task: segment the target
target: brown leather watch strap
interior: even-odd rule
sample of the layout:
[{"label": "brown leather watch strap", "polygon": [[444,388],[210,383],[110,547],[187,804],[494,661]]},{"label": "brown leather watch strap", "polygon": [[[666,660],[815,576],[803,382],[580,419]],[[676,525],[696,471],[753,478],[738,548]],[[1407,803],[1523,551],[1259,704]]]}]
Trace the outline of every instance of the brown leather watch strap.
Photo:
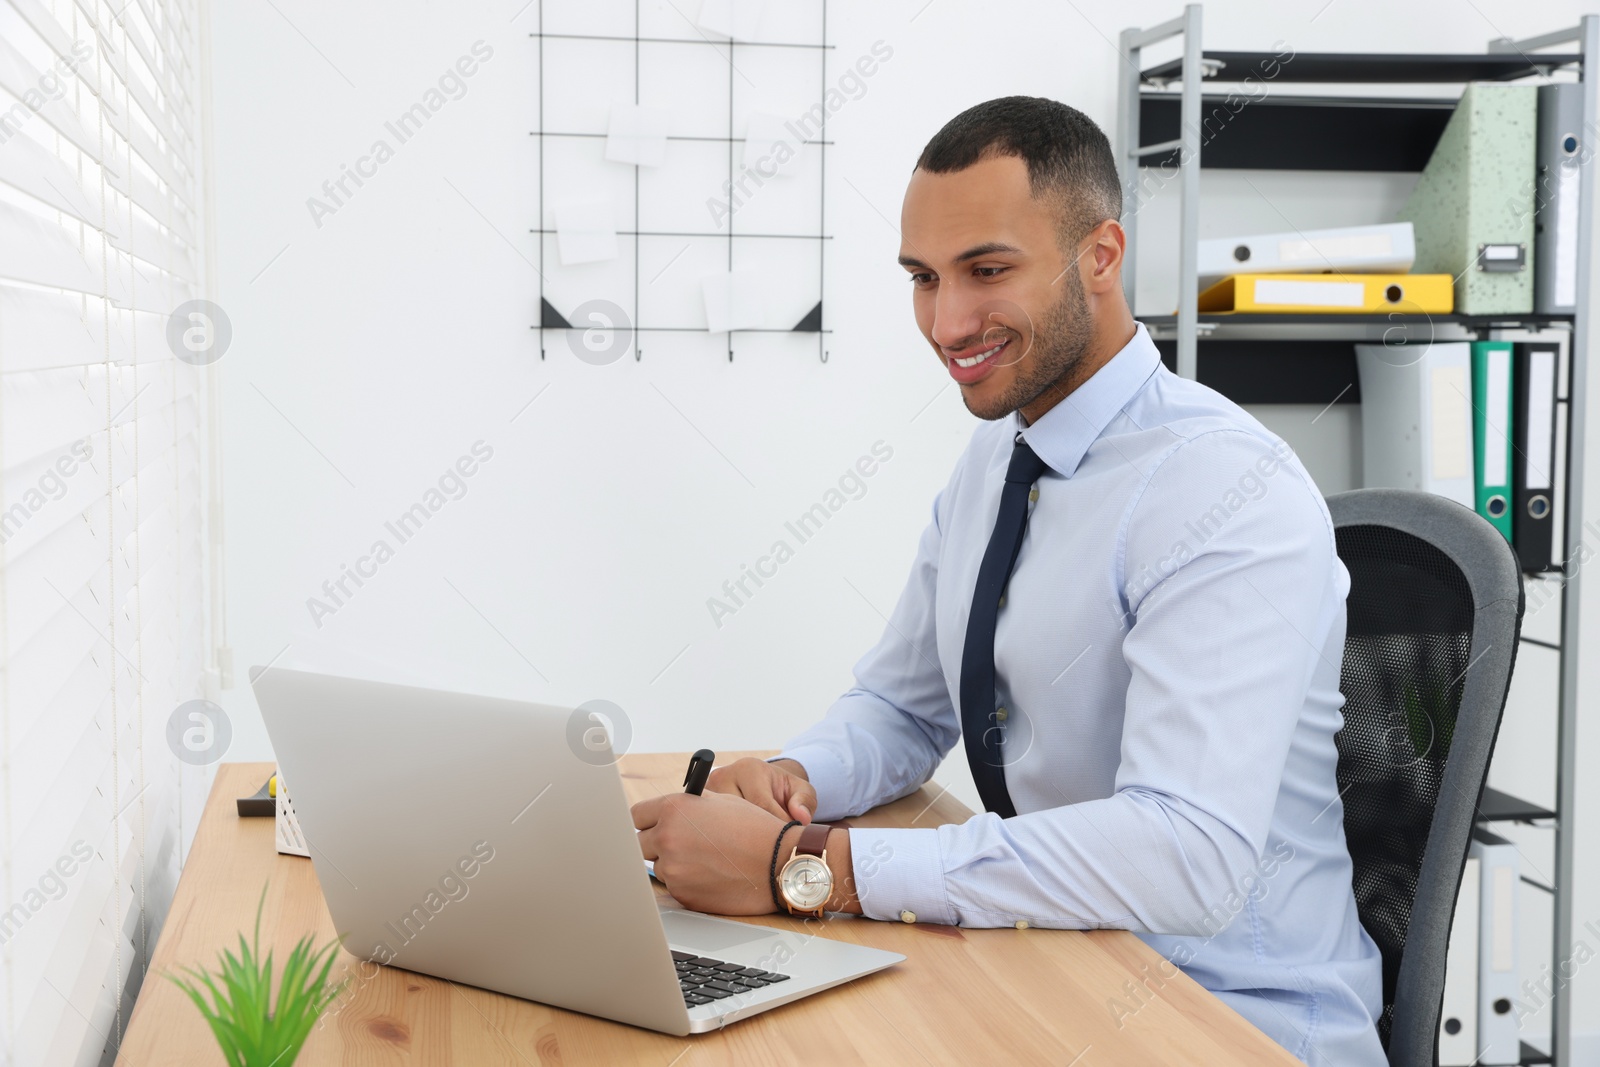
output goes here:
[{"label": "brown leather watch strap", "polygon": [[794,854],[821,857],[826,847],[828,833],[832,829],[832,825],[812,822],[804,828],[798,840]]}]

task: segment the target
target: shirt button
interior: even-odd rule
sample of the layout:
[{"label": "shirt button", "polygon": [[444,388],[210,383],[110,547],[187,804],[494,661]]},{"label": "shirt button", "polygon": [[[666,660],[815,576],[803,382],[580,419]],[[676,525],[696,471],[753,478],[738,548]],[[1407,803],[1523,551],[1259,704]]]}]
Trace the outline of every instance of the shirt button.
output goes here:
[{"label": "shirt button", "polygon": [[1025,920],[1018,920],[1014,925],[1017,930],[1025,930],[1029,928],[1029,923]]},{"label": "shirt button", "polygon": [[909,910],[902,910],[899,914],[900,920],[905,923],[914,924],[917,920],[915,913]]},{"label": "shirt button", "polygon": [[997,708],[995,715],[996,722],[1003,722],[1007,721],[1008,715],[1008,711],[1004,706]]},{"label": "shirt button", "polygon": [[1036,486],[1030,490],[1029,497],[1029,502],[1037,502],[1040,494]]}]

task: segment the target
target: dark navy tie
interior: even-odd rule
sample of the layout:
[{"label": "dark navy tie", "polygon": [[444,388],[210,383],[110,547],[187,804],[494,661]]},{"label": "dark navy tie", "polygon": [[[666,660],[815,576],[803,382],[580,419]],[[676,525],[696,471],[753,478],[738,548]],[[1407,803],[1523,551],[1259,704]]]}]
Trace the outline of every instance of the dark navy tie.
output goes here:
[{"label": "dark navy tie", "polygon": [[1005,728],[997,707],[994,647],[999,606],[1023,541],[1031,487],[1047,467],[1018,433],[1003,486],[996,523],[979,568],[973,596],[963,652],[960,685],[962,730],[971,772],[986,810],[1008,818],[1016,814],[1005,781],[1003,744]]}]

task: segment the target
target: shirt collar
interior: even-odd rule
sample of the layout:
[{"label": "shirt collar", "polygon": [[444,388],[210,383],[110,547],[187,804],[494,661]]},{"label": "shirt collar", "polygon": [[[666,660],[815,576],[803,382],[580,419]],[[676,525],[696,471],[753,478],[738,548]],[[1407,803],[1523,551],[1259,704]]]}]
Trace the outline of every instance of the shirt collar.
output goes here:
[{"label": "shirt collar", "polygon": [[1155,371],[1160,362],[1160,356],[1143,323],[1137,323],[1135,335],[1119,352],[1090,378],[1048,411],[1035,423],[1024,426],[1020,411],[1010,415],[1012,434],[1019,434],[1049,467],[1065,477],[1071,477],[1088,449]]}]

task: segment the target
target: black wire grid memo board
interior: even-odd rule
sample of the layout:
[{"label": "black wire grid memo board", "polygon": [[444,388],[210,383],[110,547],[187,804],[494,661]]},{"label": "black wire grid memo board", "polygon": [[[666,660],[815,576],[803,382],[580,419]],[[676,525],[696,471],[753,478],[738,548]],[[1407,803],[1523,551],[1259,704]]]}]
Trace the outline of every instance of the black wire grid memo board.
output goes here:
[{"label": "black wire grid memo board", "polygon": [[827,235],[825,196],[828,100],[827,0],[702,0],[643,0],[536,0],[539,79],[538,128],[532,131],[538,150],[539,346],[542,360],[551,330],[565,335],[556,346],[592,363],[612,362],[631,350],[641,360],[645,335],[704,335],[734,356],[736,335],[792,335],[795,345],[815,343],[818,359],[829,358],[823,312]]}]

